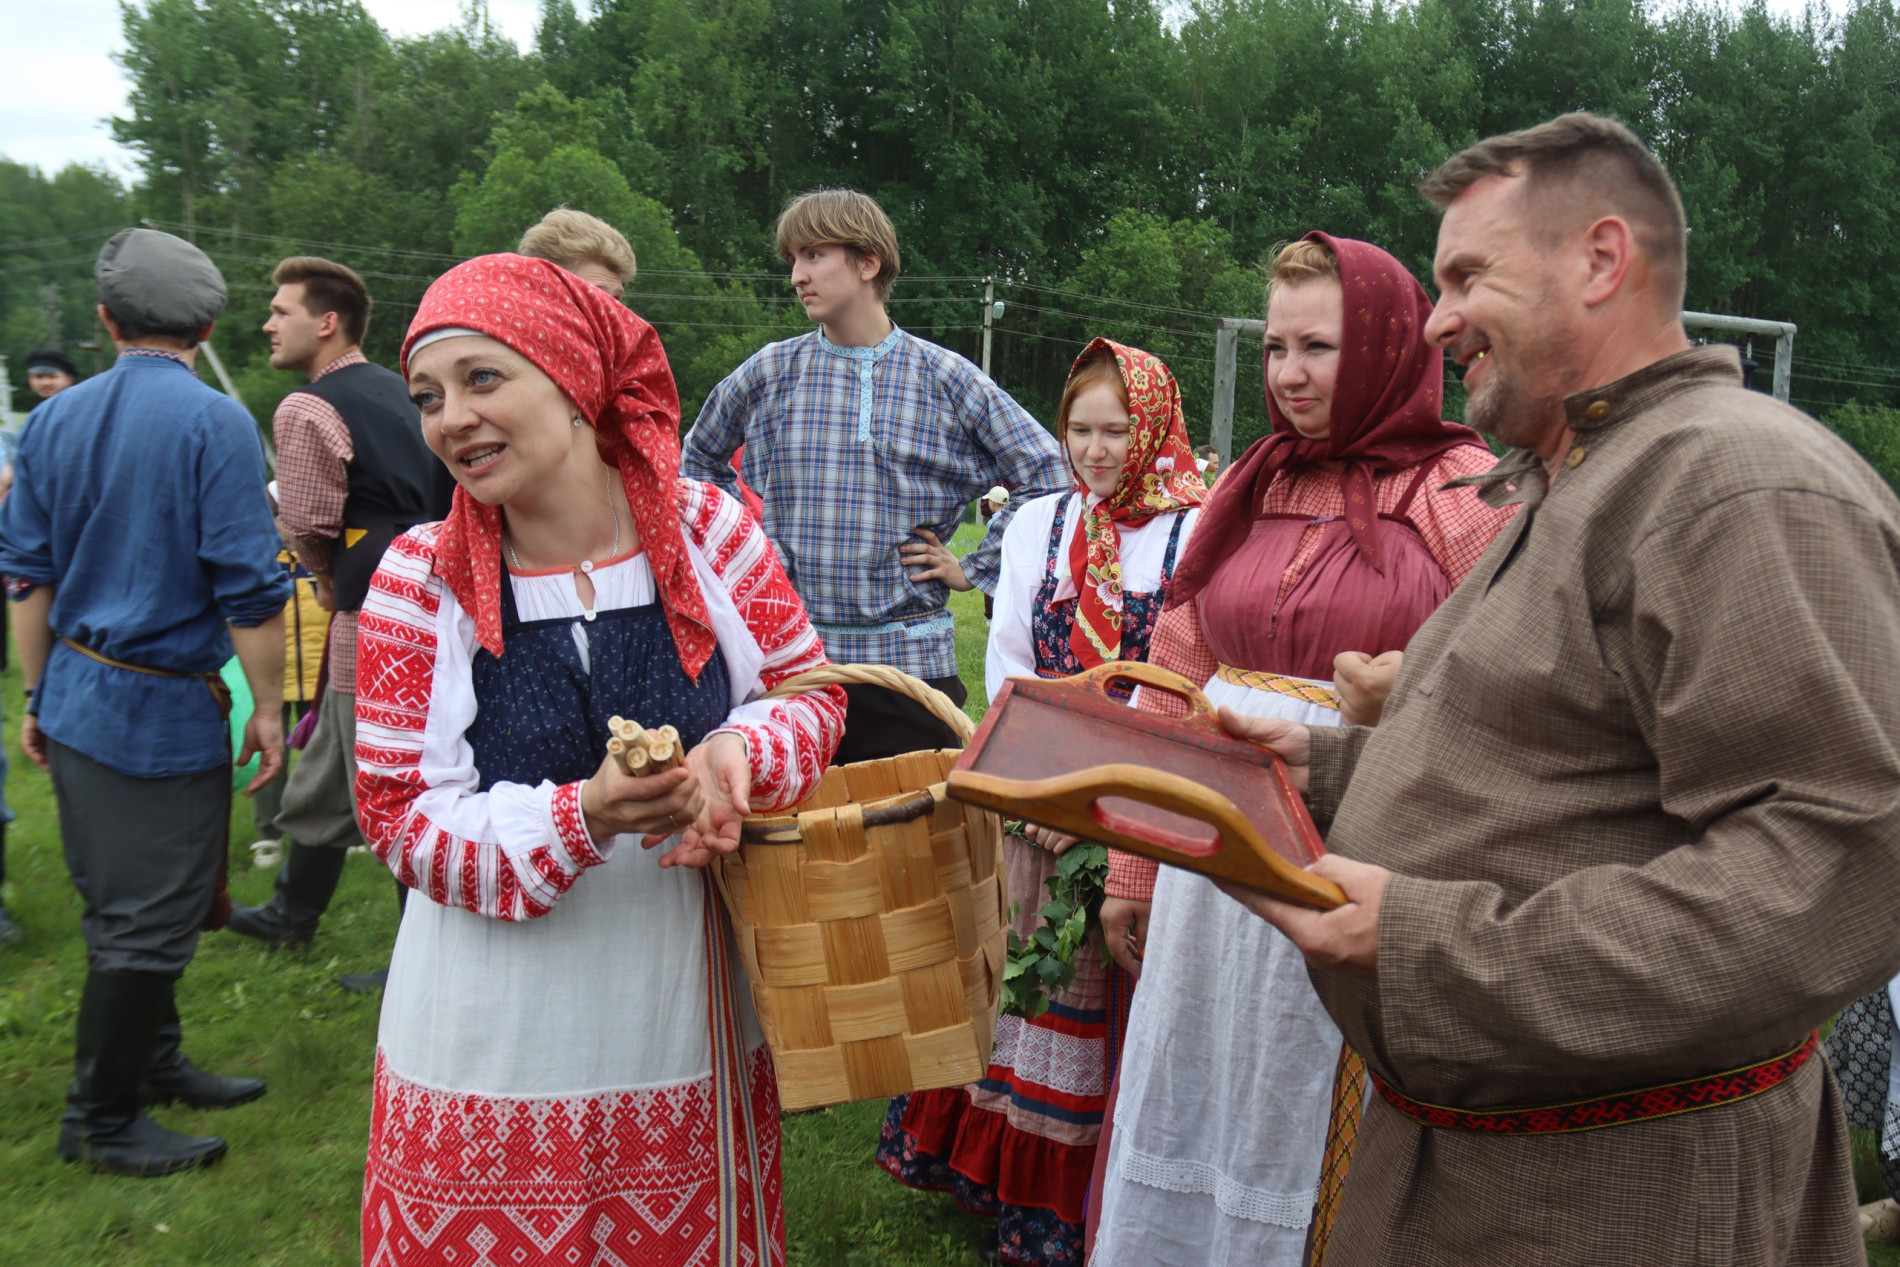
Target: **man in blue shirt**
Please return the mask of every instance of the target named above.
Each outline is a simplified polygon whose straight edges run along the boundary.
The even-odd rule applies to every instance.
[[[264,1094],[262,1081],[206,1075],[183,1056],[173,990],[212,911],[227,842],[231,786],[228,696],[218,672],[235,649],[255,700],[281,700],[284,653],[282,610],[290,594],[268,501],[261,440],[243,407],[200,383],[193,372],[196,350],[225,304],[224,281],[202,251],[168,234],[137,228],[113,236],[98,257],[99,314],[120,353],[114,368],[38,406],[22,431],[14,489],[0,506],[0,565],[12,600],[12,623],[30,701],[20,737],[25,754],[52,775],[68,868],[82,896],[89,971],[78,1014],[75,1071],[59,1136],[60,1156],[114,1173],[154,1176],[210,1163],[226,1151],[223,1139],[176,1134],[145,1117],[143,1104],[181,1099],[196,1107],[227,1107]],[[240,763],[262,754],[252,791],[273,777],[284,762],[281,716],[276,708],[258,708],[246,726]]]
[[[834,663],[883,663],[923,679],[962,705],[967,693],[956,669],[954,620],[945,606],[949,590],[995,589],[1001,540],[1016,506],[1073,484],[1066,457],[1051,433],[966,358],[895,328],[884,307],[901,266],[895,231],[877,202],[857,191],[830,188],[795,198],[777,221],[777,245],[802,305],[819,330],[764,347],[713,389],[683,446],[682,474],[737,492],[731,456],[743,444],[743,479],[764,501],[763,525]],[[908,698],[874,686],[849,686],[846,732],[834,761],[843,765],[925,748],[961,746],[954,733]],[[960,560],[946,546],[974,500],[998,483],[1010,488],[1010,502],[990,520],[982,543]]]

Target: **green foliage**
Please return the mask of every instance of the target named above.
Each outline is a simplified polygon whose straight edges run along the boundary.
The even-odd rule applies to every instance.
[[[99,364],[95,353],[75,348],[79,342],[96,342],[101,338],[93,312],[96,297],[90,271],[98,246],[125,221],[131,207],[127,192],[116,178],[103,170],[72,164],[49,176],[34,168],[0,159],[0,243],[25,244],[0,256],[0,352],[8,356],[13,395],[7,406],[23,412],[38,403],[26,386],[22,356],[35,347],[54,346],[68,351],[86,374]]]
[[[760,344],[807,328],[773,252],[771,224],[791,194],[844,183],[873,193],[896,221],[906,265],[892,313],[907,329],[977,358],[982,276],[1008,306],[993,335],[996,378],[1046,419],[1079,346],[1100,332],[1155,350],[1180,376],[1192,435],[1203,439],[1211,410],[1214,317],[1260,315],[1259,265],[1277,243],[1317,228],[1379,242],[1427,278],[1438,220],[1412,186],[1447,154],[1479,137],[1584,107],[1618,115],[1652,143],[1678,179],[1691,225],[1689,307],[1798,322],[1794,400],[1812,412],[1900,403],[1900,209],[1891,196],[1900,168],[1900,19],[1895,0],[1859,0],[1793,17],[1705,0],[1658,7],[1639,0],[1195,0],[1164,7],[1155,0],[547,0],[530,55],[490,30],[477,6],[460,26],[418,39],[390,38],[355,0],[139,0],[124,10],[130,107],[114,131],[137,155],[143,179],[129,194],[102,176],[0,174],[0,247],[151,217],[212,251],[233,287],[217,343],[233,367],[261,366],[268,267],[292,249],[331,254],[365,273],[379,303],[368,351],[388,362],[422,288],[462,251],[505,244],[558,200],[597,211],[634,239],[643,273],[630,303],[662,331],[690,419],[708,387]],[[87,332],[84,263],[104,235],[51,251],[4,252],[0,344],[12,356],[31,346],[40,284],[58,278],[65,341]],[[98,223],[59,217],[59,234],[16,222],[12,203],[41,206],[57,182],[91,183]],[[1235,425],[1241,443],[1265,426],[1252,345],[1243,345]]]
[[[1000,1005],[1001,1013],[1034,1019],[1047,1011],[1051,999],[1070,986],[1078,969],[1077,957],[1095,939],[1108,871],[1107,848],[1101,844],[1083,841],[1074,844],[1058,858],[1056,871],[1044,881],[1051,900],[1037,912],[1042,921],[1026,942],[1011,928]]]
[[[1867,408],[1850,403],[1824,418],[1826,425],[1853,446],[1893,488],[1900,492],[1900,409]]]

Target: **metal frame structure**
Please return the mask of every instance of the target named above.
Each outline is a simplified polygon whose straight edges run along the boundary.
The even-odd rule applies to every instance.
[[[1221,318],[1218,325],[1215,358],[1214,398],[1210,442],[1219,452],[1224,466],[1232,460],[1232,433],[1237,370],[1237,347],[1240,334],[1264,336],[1265,322],[1257,319]],[[1774,338],[1773,396],[1784,402],[1789,400],[1793,346],[1797,327],[1794,323],[1686,311],[1681,314],[1684,326],[1691,329],[1727,331]]]

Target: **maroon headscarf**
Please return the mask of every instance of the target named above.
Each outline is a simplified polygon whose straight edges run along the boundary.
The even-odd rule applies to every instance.
[[[1442,419],[1443,351],[1424,342],[1424,327],[1433,307],[1421,285],[1396,258],[1372,244],[1315,231],[1304,239],[1327,245],[1338,259],[1342,278],[1344,329],[1328,439],[1304,439],[1267,393],[1273,432],[1259,440],[1219,479],[1174,576],[1165,606],[1171,609],[1191,600],[1246,538],[1274,476],[1294,464],[1342,460],[1347,525],[1363,557],[1383,575],[1374,474],[1415,467],[1461,445],[1483,445],[1476,431]]]

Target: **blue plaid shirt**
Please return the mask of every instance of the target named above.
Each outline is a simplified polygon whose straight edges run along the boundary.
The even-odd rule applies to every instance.
[[[1067,462],[1056,440],[1009,395],[963,357],[895,328],[876,348],[840,348],[817,331],[766,346],[715,387],[684,443],[683,472],[734,491],[731,455],[743,443],[742,476],[764,502],[763,525],[835,663],[882,663],[927,679],[955,675],[955,636],[944,583],[911,580],[897,550],[922,526],[947,543],[974,500],[999,482],[1011,488],[1011,502],[990,521],[984,540],[962,562],[968,579],[989,593],[998,576],[1000,542],[1016,505],[1072,485]]]

